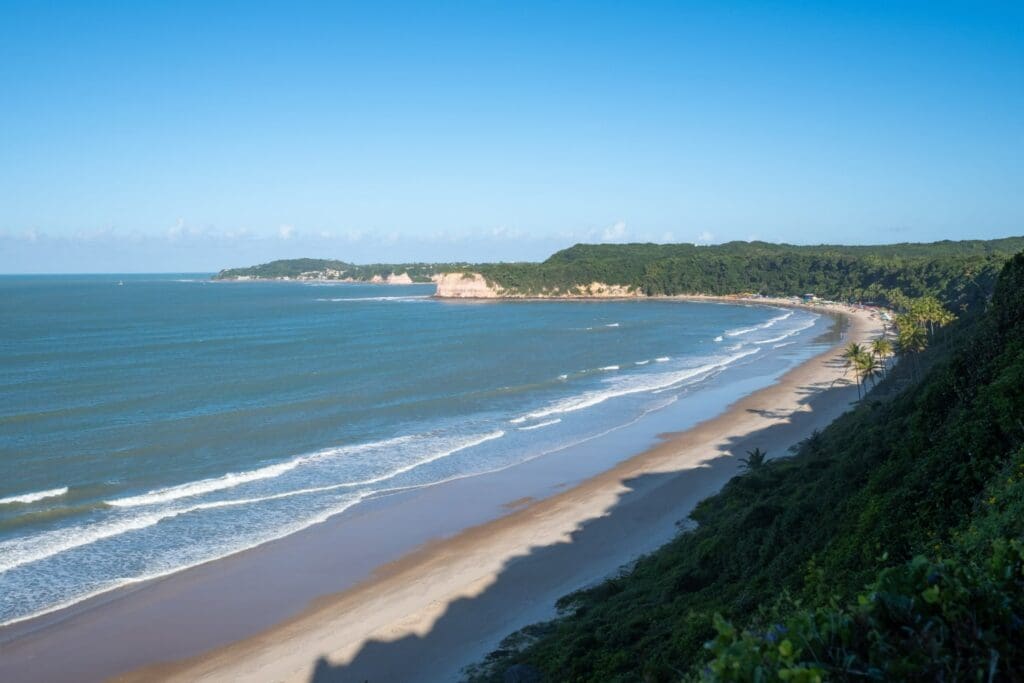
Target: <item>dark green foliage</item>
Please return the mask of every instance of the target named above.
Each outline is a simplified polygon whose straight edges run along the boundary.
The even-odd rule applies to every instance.
[[[920,555],[898,566],[882,570],[875,581],[849,605],[841,607],[834,601],[812,608],[784,598],[760,619],[757,627],[740,630],[717,614],[715,620],[716,637],[706,645],[713,659],[690,675],[691,679],[709,681],[788,680],[792,681],[853,680],[963,681],[1024,680],[1024,542],[1024,451],[1018,451],[1008,470],[989,487],[966,529],[958,529],[944,549],[948,556],[931,561]]]
[[[692,515],[698,526],[637,563],[631,573],[562,599],[563,617],[542,628],[526,645],[511,646],[471,674],[478,681],[499,681],[505,667],[518,662],[538,668],[552,681],[671,681],[693,676],[735,680],[779,680],[780,671],[790,680],[852,679],[989,680],[1020,680],[1024,664],[1020,643],[1024,643],[1021,542],[1024,534],[1024,254],[1009,260],[986,312],[962,317],[922,355],[922,379],[900,392],[909,374],[899,366],[864,402],[800,445],[794,457],[774,460],[730,481],[719,494],[703,501]]]
[[[990,289],[998,271],[1007,258],[1024,247],[1024,237],[996,240],[865,246],[801,246],[755,242],[737,242],[701,247],[685,244],[578,245],[556,253],[541,264],[494,264],[476,267],[489,281],[523,294],[566,293],[594,282],[635,287],[649,295],[761,293],[765,295],[786,296],[812,293],[829,299],[867,301],[889,304],[902,295],[913,297],[935,295],[955,311],[979,302]]]

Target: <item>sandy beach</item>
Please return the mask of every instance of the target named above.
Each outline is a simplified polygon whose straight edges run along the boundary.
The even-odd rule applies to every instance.
[[[187,660],[147,666],[116,678],[125,681],[212,681],[235,680],[278,681],[441,681],[457,679],[461,668],[481,658],[513,630],[553,615],[554,601],[568,592],[600,580],[670,539],[698,501],[713,493],[737,472],[737,457],[756,446],[776,456],[847,410],[857,391],[845,374],[839,351],[848,341],[866,341],[881,333],[882,323],[875,312],[860,309],[818,306],[814,309],[835,314],[847,330],[828,350],[784,375],[777,383],[741,399],[722,414],[683,432],[665,435],[663,443],[579,485],[538,501],[517,500],[503,517],[431,543],[383,567],[354,588],[318,600],[302,614],[248,638]],[[790,301],[757,299],[756,303],[788,305]]]

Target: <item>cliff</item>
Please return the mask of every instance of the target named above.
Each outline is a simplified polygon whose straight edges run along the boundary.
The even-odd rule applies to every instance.
[[[482,274],[472,272],[444,273],[436,277],[437,289],[435,296],[439,298],[464,298],[485,299],[508,298],[556,298],[561,299],[584,298],[632,298],[644,296],[639,289],[621,285],[610,285],[596,281],[586,285],[577,285],[565,290],[557,289],[543,290],[537,293],[523,293],[511,288],[505,288],[496,283],[487,281]]]

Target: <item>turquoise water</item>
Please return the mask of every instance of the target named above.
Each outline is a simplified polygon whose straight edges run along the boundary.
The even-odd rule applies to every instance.
[[[795,363],[793,353],[820,330],[813,313],[768,307],[667,302],[456,302],[432,300],[433,286],[323,285],[265,282],[213,283],[200,276],[32,276],[0,279],[0,623],[15,621],[138,579],[165,574],[265,542],[316,523],[384,492],[486,473],[537,457],[558,457],[559,452],[680,401],[696,401],[723,371],[756,363]]]

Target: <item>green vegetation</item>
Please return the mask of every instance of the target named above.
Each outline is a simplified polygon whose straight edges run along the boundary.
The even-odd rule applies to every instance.
[[[897,347],[914,358],[901,361],[856,407],[796,448],[794,457],[763,462],[731,480],[720,493],[702,502],[691,516],[698,526],[637,563],[629,572],[560,600],[561,618],[517,632],[483,663],[467,672],[472,681],[500,681],[511,666],[549,681],[613,681],[1024,680],[1024,254],[1007,262],[992,293],[974,271],[948,280],[938,302],[963,302],[962,293],[977,289],[977,307],[968,306],[955,321],[929,302],[898,300],[904,312],[898,321]],[[892,350],[882,345],[855,355],[881,356]]]
[[[392,273],[396,274],[407,273],[414,282],[431,282],[431,275],[467,268],[469,264],[459,263],[437,264],[420,263],[398,264],[378,264],[358,265],[336,260],[303,258],[272,261],[268,263],[244,268],[225,269],[219,272],[214,279],[235,279],[240,277],[258,279],[298,278],[303,275],[315,279],[337,279],[350,278],[357,281],[371,281],[375,276],[385,278]]]
[[[755,449],[748,451],[746,457],[739,458],[739,461],[744,470],[749,471],[754,471],[759,469],[765,464],[767,456],[767,452],[763,451],[759,448],[755,448]]]
[[[799,246],[758,242],[738,242],[702,247],[686,244],[578,245],[556,253],[542,263],[493,264],[475,267],[488,281],[522,294],[550,294],[581,289],[593,282],[634,287],[648,295],[759,293],[776,297],[812,293],[828,299],[896,304],[902,297],[935,296],[955,310],[963,310],[984,298],[1005,260],[1024,248],[1024,237],[995,240],[864,246]]]
[[[363,281],[405,272],[416,282],[427,282],[438,272],[480,272],[489,282],[521,295],[549,295],[584,291],[593,282],[631,287],[648,295],[706,294],[715,295],[757,293],[769,296],[790,296],[811,293],[829,300],[874,302],[902,309],[906,300],[928,297],[954,311],[962,311],[984,300],[1004,262],[1024,247],[1024,236],[994,240],[863,246],[801,246],[755,242],[738,242],[700,247],[689,244],[625,244],[579,245],[557,252],[542,263],[442,264],[415,263],[357,265],[335,260],[313,259],[281,260],[255,266],[220,271],[215,279],[306,277]],[[941,322],[931,319],[930,326]]]

